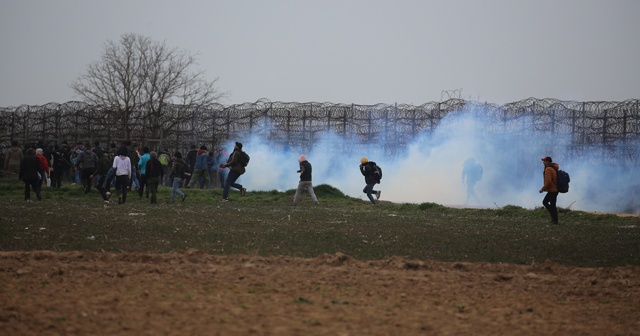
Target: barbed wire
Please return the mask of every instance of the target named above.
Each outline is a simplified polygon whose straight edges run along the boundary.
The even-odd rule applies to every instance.
[[[255,133],[284,148],[308,149],[324,135],[333,134],[351,141],[336,145],[345,151],[352,151],[376,143],[389,153],[407,146],[419,134],[433,132],[446,115],[459,111],[471,111],[486,120],[485,132],[501,135],[513,135],[537,137],[541,141],[552,138],[554,142],[547,144],[551,150],[556,146],[570,148],[573,156],[578,157],[593,155],[593,151],[585,148],[599,148],[598,158],[618,162],[638,162],[640,133],[640,99],[621,101],[600,101],[582,102],[532,98],[503,105],[477,102],[453,98],[438,102],[431,102],[420,105],[400,104],[385,104],[367,105],[306,102],[273,102],[263,98],[255,102],[232,105],[215,104],[197,109],[170,104],[165,108],[162,118],[172,120],[171,127],[164,127],[160,119],[153,121],[145,109],[125,113],[74,101],[33,106],[27,105],[0,108],[0,145],[5,149],[14,139],[24,143],[40,141],[60,143],[65,140],[71,143],[100,141],[106,143],[128,139],[151,147],[179,149],[188,148],[189,144],[206,144],[216,148],[233,139],[243,139]],[[445,96],[458,95],[454,89]]]

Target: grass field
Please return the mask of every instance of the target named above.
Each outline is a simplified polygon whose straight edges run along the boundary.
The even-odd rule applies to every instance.
[[[184,190],[189,195],[186,201],[169,204],[170,188],[161,186],[158,205],[150,205],[146,198],[130,192],[127,204],[104,203],[95,189],[85,196],[80,186],[72,185],[56,190],[44,188],[42,201],[24,202],[21,181],[0,181],[0,251],[27,251],[31,250],[168,253],[195,249],[216,255],[244,254],[248,255],[312,257],[339,252],[356,259],[374,260],[392,256],[402,256],[423,260],[531,264],[548,260],[560,264],[585,267],[608,267],[640,264],[640,219],[636,216],[625,217],[609,214],[597,214],[561,209],[560,225],[550,225],[548,213],[543,209],[528,210],[515,206],[491,209],[461,209],[445,207],[434,203],[412,204],[382,203],[374,206],[362,200],[347,197],[331,186],[319,185],[315,189],[321,205],[315,206],[306,193],[298,206],[291,205],[293,190],[285,192],[269,191],[249,193],[242,199],[237,191],[232,191],[229,203],[219,203],[221,190]]]

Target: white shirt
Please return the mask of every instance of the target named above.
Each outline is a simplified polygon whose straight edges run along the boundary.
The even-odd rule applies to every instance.
[[[119,176],[128,175],[129,179],[131,178],[131,166],[130,157],[126,156],[119,155],[114,158],[113,164],[113,168],[116,168],[116,176]]]

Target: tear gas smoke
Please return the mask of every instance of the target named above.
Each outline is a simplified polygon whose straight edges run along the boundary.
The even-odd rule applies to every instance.
[[[463,205],[485,207],[502,207],[506,205],[516,205],[531,209],[542,206],[543,195],[538,192],[543,183],[543,165],[540,158],[548,155],[571,175],[570,191],[558,196],[558,207],[576,210],[610,212],[640,212],[640,171],[637,164],[616,166],[573,158],[565,145],[566,141],[558,136],[529,132],[508,134],[492,131],[496,125],[474,106],[466,110],[448,113],[433,132],[418,134],[408,146],[394,150],[392,154],[385,154],[380,145],[372,144],[361,152],[343,150],[358,141],[327,132],[312,144],[305,143],[306,151],[282,149],[282,144],[271,143],[262,135],[270,132],[253,133],[249,139],[232,139],[223,147],[231,152],[234,140],[243,142],[244,148],[251,156],[251,163],[238,181],[250,190],[286,190],[295,188],[299,180],[297,157],[304,153],[313,166],[313,185],[328,184],[339,189],[348,195],[366,200],[366,196],[362,191],[366,183],[358,168],[362,156],[381,165],[384,171],[382,182],[375,187],[382,190],[382,200],[403,203],[416,203],[431,202],[449,206]],[[483,168],[482,178],[475,186],[476,199],[467,200],[467,187],[461,180],[464,161],[473,157]]]

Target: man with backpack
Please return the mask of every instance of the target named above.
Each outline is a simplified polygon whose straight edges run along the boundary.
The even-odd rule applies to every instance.
[[[165,147],[164,150],[159,151],[158,155],[158,159],[160,162],[163,168],[163,172],[164,176],[163,181],[161,181],[161,185],[164,185],[169,186],[169,178],[171,170],[171,158],[169,150]]]
[[[377,191],[373,189],[375,185],[379,183],[382,176],[381,170],[374,161],[369,161],[366,157],[361,158],[360,170],[365,179],[366,185],[362,192],[366,194],[372,204],[376,204],[379,199],[381,194],[381,190]],[[376,197],[374,200],[373,195],[375,193]]]
[[[235,142],[234,150],[227,160],[226,164],[221,164],[219,168],[225,168],[229,166],[230,170],[226,179],[221,202],[228,202],[228,197],[230,186],[240,190],[240,196],[245,196],[247,190],[241,185],[236,183],[236,181],[241,175],[245,173],[246,169],[244,168],[248,165],[249,159],[249,155],[242,151],[243,144],[239,142]]]
[[[544,179],[544,185],[539,191],[539,193],[547,192],[547,193],[542,202],[544,206],[551,215],[551,224],[558,224],[558,213],[556,205],[558,193],[559,193],[558,186],[558,175],[559,165],[553,162],[551,157],[547,156],[541,159],[544,165],[544,169],[543,173]]]

